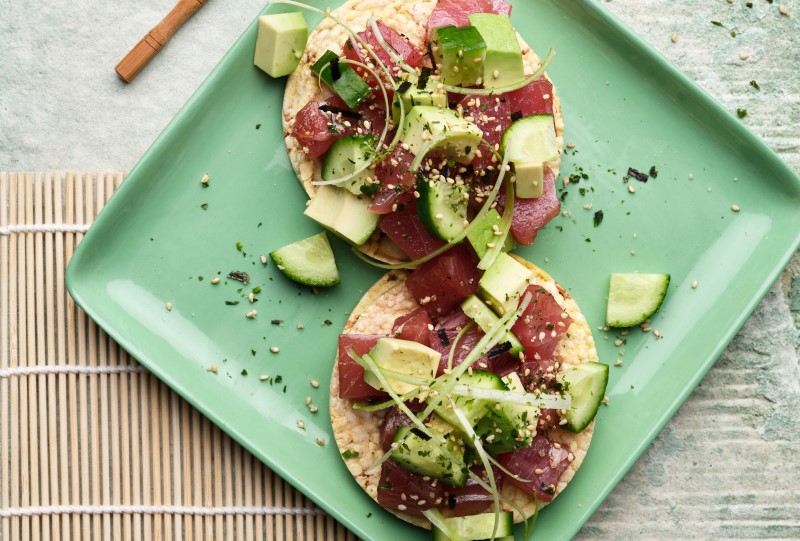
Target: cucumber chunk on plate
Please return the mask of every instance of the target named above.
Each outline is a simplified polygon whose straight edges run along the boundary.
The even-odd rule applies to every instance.
[[[604,397],[608,379],[608,365],[595,362],[586,362],[565,371],[561,377],[562,381],[568,386],[567,391],[572,396],[572,405],[563,416],[567,423],[562,427],[576,433],[581,432],[594,418]]]
[[[450,534],[454,534],[466,541],[491,539],[496,517],[494,513],[484,513],[478,515],[444,518],[443,523],[450,530]],[[509,512],[502,512],[499,516],[498,525],[495,535],[495,541],[513,540],[513,514]],[[453,538],[446,532],[433,525],[433,541],[448,541]]]
[[[306,285],[324,287],[332,286],[338,284],[340,279],[331,247],[326,234],[324,232],[288,245],[271,252],[270,256],[282,272],[289,278],[296,282]]]
[[[611,273],[606,318],[606,325],[612,327],[630,327],[640,325],[656,312],[661,305],[666,294],[671,275],[665,274]]]

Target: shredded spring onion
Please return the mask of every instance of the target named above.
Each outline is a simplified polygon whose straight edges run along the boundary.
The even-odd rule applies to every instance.
[[[571,397],[565,393],[565,396],[549,394],[520,393],[516,391],[507,391],[488,389],[484,389],[471,386],[461,385],[457,385],[451,389],[450,394],[454,395],[505,403],[536,407],[543,409],[569,409],[571,406]]]
[[[450,541],[467,541],[446,525],[443,515],[436,508],[432,508],[421,512],[431,523],[444,533]]]
[[[469,329],[473,327],[474,323],[471,321],[460,330],[454,339],[449,352],[447,366],[448,370],[452,370],[454,358],[455,358],[455,352],[457,345]]]

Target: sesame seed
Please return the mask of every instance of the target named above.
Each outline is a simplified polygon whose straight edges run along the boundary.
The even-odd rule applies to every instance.
[[[574,149],[575,148],[575,144],[571,142],[568,142],[566,146],[570,149]]]
[[[215,285],[221,282],[219,277],[216,277],[211,280],[211,284]]]
[[[311,403],[308,407],[310,412],[313,413],[319,412],[318,411],[318,407],[312,404]]]
[[[614,342],[614,345],[618,347],[622,345],[623,343],[624,342],[620,339],[616,339]]]
[[[303,421],[301,419],[297,419],[296,421],[296,425],[301,429],[305,429],[305,425]]]
[[[618,367],[623,365],[623,361],[619,359],[617,359],[614,364],[614,365]]]
[[[653,335],[657,338],[661,338],[661,336],[662,336],[658,330],[653,330]]]
[[[297,328],[297,329],[301,330],[304,329],[304,324],[302,322],[298,322],[296,326]]]
[[[319,388],[319,384],[320,385],[318,381],[312,379],[310,382],[311,386],[314,388]]]
[[[744,61],[748,59],[750,54],[742,52],[739,55],[740,60]]]
[[[779,8],[779,13],[784,16],[789,16],[789,13],[787,9],[784,5],[780,5]]]
[[[269,380],[270,376],[268,375],[262,375],[258,378],[262,381],[266,381]]]
[[[316,443],[320,446],[324,446],[325,444],[325,440],[321,438],[316,438]]]
[[[592,204],[590,203],[583,205],[583,208],[587,210],[590,210],[592,208]]]
[[[168,311],[172,311],[173,306],[171,302],[167,302],[165,305],[166,310]]]
[[[671,40],[673,43],[677,42],[678,37],[677,33],[673,33],[671,36]]]
[[[279,347],[275,346],[273,346],[269,348],[272,353],[278,353],[280,351]]]
[[[696,289],[698,286],[698,282],[697,280],[693,280],[691,284],[692,289]]]
[[[205,186],[208,186],[209,184],[209,176],[206,172],[202,177],[201,180],[201,184]]]
[[[603,404],[608,405],[609,403],[609,399],[606,395],[603,399]]]
[[[631,185],[629,185],[628,188],[629,193],[635,193],[635,188]]]
[[[267,263],[267,259],[265,255],[261,255],[260,258],[261,263],[264,265],[268,264]]]
[[[207,370],[209,372],[216,374],[218,369],[216,364],[211,364]]]
[[[407,506],[403,504],[399,504],[397,507],[398,510],[403,511],[407,509]]]
[[[735,212],[739,212],[741,209],[738,205],[734,204],[731,206],[731,210]]]
[[[257,312],[256,310],[252,310],[246,314],[246,318],[253,319],[256,317]]]
[[[255,294],[251,292],[248,296],[248,298],[250,303],[254,303],[255,301]]]
[[[499,78],[500,72],[499,70],[494,70],[492,74],[494,79],[495,79]]]

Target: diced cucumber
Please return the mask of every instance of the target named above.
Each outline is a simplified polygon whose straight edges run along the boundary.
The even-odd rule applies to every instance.
[[[507,452],[530,445],[540,411],[538,407],[507,403],[497,403],[487,407],[488,413],[475,425],[475,431],[481,439],[486,450],[495,455],[499,453]],[[526,391],[515,371],[502,378],[510,391],[525,393]],[[533,431],[527,430],[530,425],[534,427]]]
[[[500,318],[476,295],[472,295],[462,302],[461,307],[465,314],[474,320],[481,330],[487,333],[498,323]],[[509,353],[515,356],[525,349],[513,332],[509,330],[499,342],[510,342],[511,346]]]
[[[572,406],[564,413],[564,418],[567,422],[563,427],[575,433],[581,432],[594,418],[604,397],[608,379],[608,365],[596,362],[585,362],[567,370],[561,375],[562,382],[566,385],[566,391],[572,396]]]
[[[501,143],[501,151],[507,156],[510,163],[514,165],[516,182],[515,188],[517,196],[523,198],[531,198],[540,197],[543,192],[543,163],[557,160],[559,156],[558,144],[555,131],[553,115],[532,115],[514,121],[503,135]]]
[[[451,25],[434,29],[431,33],[430,40],[430,49],[436,64],[440,71],[442,81],[449,85],[460,85],[466,87],[478,84],[482,81],[486,51],[486,43],[478,30],[472,26],[455,27]]]
[[[334,186],[320,185],[303,213],[341,237],[356,245],[361,245],[366,241],[377,227],[379,216],[369,211],[371,199],[363,195],[357,196],[345,189]]]
[[[464,447],[454,435],[448,434],[431,438],[416,428],[405,426],[397,429],[393,442],[392,458],[397,464],[406,469],[420,475],[433,477],[449,485],[459,487],[465,485],[468,475],[468,468],[464,458]]]
[[[458,379],[458,384],[484,389],[501,390],[507,390],[506,386],[498,376],[490,372],[479,370],[475,370],[462,374]],[[455,405],[460,409],[472,427],[487,413],[487,406],[491,401],[484,399],[479,399],[466,396],[460,396],[454,399]],[[434,409],[438,416],[458,428],[462,426],[448,401],[444,402]]]
[[[499,227],[502,218],[498,211],[494,209],[490,209],[479,221],[467,235],[467,239],[475,251],[481,259],[490,247],[487,245],[497,242],[498,237],[495,233],[495,226]],[[512,235],[506,236],[502,251],[508,252],[514,249],[515,245]]]
[[[289,278],[299,283],[310,286],[329,287],[339,283],[340,278],[331,247],[326,234],[322,232],[316,235],[288,245],[271,252],[270,256],[282,272]]]
[[[470,224],[467,220],[468,189],[467,185],[458,185],[436,180],[421,178],[417,184],[417,190],[420,195],[417,201],[418,214],[425,228],[435,237],[445,241],[450,241],[465,229]]]
[[[375,152],[376,144],[376,138],[372,135],[349,135],[336,140],[331,146],[323,159],[321,175],[323,180],[331,180],[349,175],[369,161]],[[355,195],[371,195],[378,191],[380,184],[375,178],[373,172],[367,168],[340,185]]]
[[[496,517],[495,513],[483,513],[483,514],[460,517],[451,517],[443,518],[444,525],[454,534],[465,541],[486,540],[492,538]],[[494,539],[498,541],[514,541],[513,522],[513,512],[500,512]],[[434,525],[432,529],[433,533],[433,541],[450,541],[452,537]]]
[[[661,305],[667,292],[670,279],[670,274],[611,273],[606,318],[606,324],[611,327],[631,327],[641,324],[654,314]]]
[[[347,105],[350,109],[354,109],[367,98],[371,91],[370,86],[354,71],[350,65],[339,61],[339,55],[329,50],[323,54],[311,68],[312,72],[320,77]]]

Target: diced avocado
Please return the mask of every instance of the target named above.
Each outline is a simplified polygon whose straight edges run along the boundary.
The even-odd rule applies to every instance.
[[[557,160],[559,156],[558,144],[552,115],[534,115],[515,120],[503,135],[501,143],[501,152],[506,154],[515,171],[515,187],[517,196],[523,198],[531,198],[540,197],[543,192],[544,163]]]
[[[480,220],[468,234],[467,238],[473,248],[479,257],[482,258],[492,243],[496,242],[498,237],[495,233],[494,225],[498,227],[502,218],[497,210],[491,208]],[[513,250],[515,246],[514,240],[511,235],[507,235],[502,251],[507,252]]]
[[[486,44],[483,84],[484,88],[496,88],[511,85],[522,81],[524,77],[523,57],[514,29],[508,16],[491,13],[475,13],[468,16],[469,23],[478,30]]]
[[[496,541],[514,541],[514,529],[513,513],[509,511],[504,511],[497,515],[493,513],[451,517],[442,517],[440,525],[446,529],[442,530],[437,524],[432,525],[432,541],[451,541],[452,539],[473,540],[492,539]]]
[[[304,213],[309,217],[339,236],[356,245],[363,244],[370,236],[377,227],[379,215],[369,212],[370,198],[363,196],[357,196],[343,188],[326,185],[321,185],[310,201]]]
[[[499,317],[479,298],[475,295],[472,295],[462,302],[461,307],[465,314],[474,320],[483,331],[488,333],[499,321]],[[515,356],[525,349],[516,336],[511,331],[507,331],[499,343],[511,342],[510,354]]]
[[[454,134],[445,138],[431,149],[431,153],[448,159],[452,159],[460,163],[471,163],[483,135],[480,129],[473,123],[460,116],[454,110],[432,106],[419,106],[414,107],[408,112],[401,136],[401,142],[406,143],[413,154],[417,155],[429,140],[441,134]]]
[[[352,68],[349,64],[339,61],[339,55],[328,49],[311,68],[312,72],[320,77],[346,104],[352,111],[369,96],[371,89],[367,83]]]
[[[353,135],[340,138],[333,143],[323,159],[321,175],[323,180],[331,180],[348,175],[365,164],[375,152],[376,144],[376,138],[372,135]],[[375,178],[373,171],[367,168],[341,185],[345,189],[356,195],[372,195],[380,188],[380,184]]]
[[[392,338],[380,338],[369,354],[378,366],[384,369],[417,377],[434,379],[437,371],[441,354],[434,350],[419,343],[407,340]],[[387,376],[387,381],[396,393],[403,394],[417,388],[419,386],[397,380]],[[367,372],[364,379],[368,384],[377,389],[384,390],[377,377],[372,372]]]
[[[496,390],[506,390],[506,386],[497,375],[490,372],[474,369],[471,373],[467,372],[459,376],[456,384],[478,388]],[[460,396],[454,399],[455,404],[461,411],[472,427],[487,413],[487,405],[491,402],[486,399],[480,399],[467,396]],[[449,402],[444,402],[435,408],[436,414],[459,429],[462,425]]]
[[[516,310],[522,294],[533,281],[534,275],[529,269],[507,254],[502,252],[485,272],[479,282],[478,289],[478,294],[494,312],[501,316],[508,311]]]
[[[432,477],[452,486],[460,487],[464,485],[468,476],[468,469],[464,456],[464,448],[457,438],[445,435],[440,437],[431,438],[417,428],[404,426],[397,429],[392,445],[391,458],[401,467],[420,475]],[[411,499],[409,504],[414,505]]]
[[[432,30],[430,38],[430,49],[444,83],[450,85],[460,85],[466,87],[481,84],[484,72],[484,64],[486,52],[486,44],[479,31],[473,26],[456,27],[452,26],[445,26]]]
[[[448,108],[447,93],[441,88],[437,88],[441,81],[437,76],[430,76],[425,79],[420,78],[420,82],[426,83],[421,89],[417,84],[405,83],[401,83],[394,95],[392,112],[393,116],[393,121],[396,125],[399,121],[400,111],[399,101],[402,100],[405,114],[408,115],[412,107],[419,105],[437,106],[444,109]]]
[[[254,64],[272,77],[281,77],[292,73],[297,67],[304,53],[308,37],[308,26],[301,12],[264,15],[259,17],[256,44],[254,58]]]

